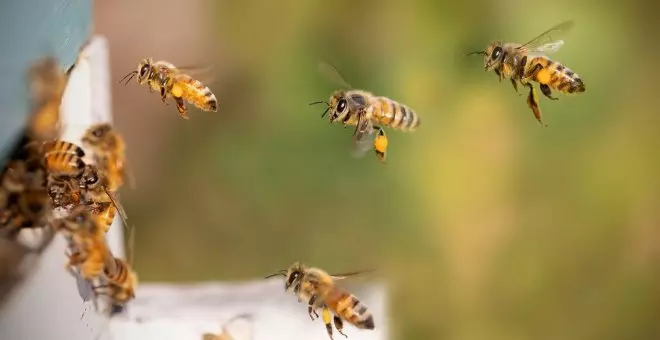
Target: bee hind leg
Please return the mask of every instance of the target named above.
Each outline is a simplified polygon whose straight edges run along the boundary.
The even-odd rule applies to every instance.
[[[552,100],[557,100],[560,98],[553,97],[552,94],[550,87],[546,84],[541,84],[540,87],[542,93],[548,98]]]
[[[322,318],[326,328],[326,330],[331,340],[334,340],[332,335],[333,331],[332,332],[331,315],[330,311],[327,307],[323,307],[322,314]]]
[[[546,127],[547,125],[543,122],[540,108],[538,102],[538,96],[532,84],[528,83],[523,84],[528,87],[530,89],[527,101],[528,106],[532,109],[533,113],[537,120],[542,126]]]
[[[334,317],[334,323],[336,330],[337,328],[338,333],[342,335],[346,338],[348,338],[348,336],[342,332],[343,326],[343,322],[340,317],[339,318],[336,314]]]
[[[378,126],[373,127],[378,131],[374,140],[373,145],[374,151],[377,157],[380,161],[384,163],[386,158],[387,146],[387,138],[383,128]]]
[[[174,98],[176,102],[177,108],[181,117],[182,118],[188,120],[189,118],[187,114],[187,109],[184,101],[183,98],[179,97],[174,97]]]

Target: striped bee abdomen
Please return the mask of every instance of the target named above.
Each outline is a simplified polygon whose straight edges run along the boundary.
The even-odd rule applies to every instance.
[[[356,327],[363,329],[374,329],[375,325],[374,324],[373,317],[366,306],[362,303],[353,295],[342,289],[335,289],[329,293],[325,300],[326,305],[338,316],[347,321]]]
[[[217,99],[210,89],[199,81],[188,76],[179,76],[178,82],[182,84],[182,97],[190,103],[203,110],[210,111],[217,111]]]
[[[555,62],[546,57],[537,57],[530,60],[529,69],[533,69],[536,65],[540,65],[541,67],[534,76],[534,80],[541,84],[546,84],[552,89],[565,93],[580,93],[585,91],[585,87],[584,83],[576,73],[570,69],[557,62]]]
[[[402,104],[385,97],[377,97],[377,108],[373,111],[374,118],[378,123],[389,127],[395,129],[403,131],[414,131],[419,126],[420,122],[419,116],[411,109]]]
[[[59,176],[65,176],[78,177],[82,175],[85,165],[85,163],[75,154],[63,152],[51,152],[46,155],[45,160],[45,166],[49,171],[54,173]]]
[[[71,153],[76,155],[79,157],[84,157],[85,155],[84,151],[78,146],[72,143],[61,140],[54,141],[44,142],[41,148],[41,152],[46,153],[50,152],[54,152]]]

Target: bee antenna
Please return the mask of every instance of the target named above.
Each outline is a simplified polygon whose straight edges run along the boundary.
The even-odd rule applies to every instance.
[[[284,270],[279,270],[277,273],[266,276],[265,279],[266,279],[277,276],[286,276],[286,271]]]
[[[135,76],[136,76],[138,72],[135,70],[125,75],[119,82],[120,83],[121,83],[127,78],[128,78],[125,83],[126,86],[130,80]]]
[[[328,102],[324,101],[315,101],[317,102],[313,102],[308,105],[312,106],[310,105],[323,104],[327,104],[325,105],[330,106]]]
[[[474,51],[476,52],[467,53],[466,56],[468,56],[477,54],[486,55],[486,52],[484,51]]]
[[[330,109],[330,105],[324,112],[321,116],[322,118],[327,114]]]

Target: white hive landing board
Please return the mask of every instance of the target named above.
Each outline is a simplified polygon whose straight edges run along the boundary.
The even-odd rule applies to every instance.
[[[143,284],[138,287],[136,298],[132,303],[126,315],[111,319],[108,338],[119,340],[144,340],[148,339],[169,340],[201,340],[204,332],[218,333],[227,321],[239,315],[248,315],[251,319],[240,319],[231,322],[228,331],[234,340],[328,340],[324,324],[320,319],[313,321],[308,317],[306,304],[298,302],[294,295],[284,292],[282,280],[267,280],[237,284],[217,283],[193,284],[189,285]],[[370,284],[368,285],[351,285],[350,289],[369,307],[374,316],[376,326],[376,330],[359,330],[345,323],[344,330],[350,340],[387,340],[386,291],[384,285]],[[334,340],[345,339],[335,331]]]
[[[15,287],[0,311],[0,340],[40,339],[63,340],[81,340],[94,339],[108,320],[95,314],[90,301],[83,303],[83,298],[88,299],[90,293],[88,285],[81,280],[77,280],[64,269],[67,259],[65,255],[66,241],[58,234],[50,246],[44,252],[38,261],[36,268],[19,286]],[[63,139],[81,145],[80,140],[82,134],[90,124],[111,121],[108,52],[106,39],[99,37],[94,37],[81,53],[80,59],[70,76],[61,106]],[[112,251],[119,256],[123,255],[122,226],[117,216],[107,236]],[[30,237],[35,235],[22,235],[21,237]]]

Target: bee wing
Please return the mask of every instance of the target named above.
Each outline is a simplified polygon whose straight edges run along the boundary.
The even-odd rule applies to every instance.
[[[173,74],[185,74],[191,77],[199,80],[206,84],[214,82],[215,78],[213,75],[213,68],[209,66],[186,66],[180,67],[176,66],[173,70],[177,70]]]
[[[559,40],[557,41],[551,42],[540,46],[530,50],[528,50],[528,53],[531,54],[537,53],[542,54],[549,54],[553,53],[557,51],[563,46],[564,42],[563,40]]]
[[[320,61],[318,65],[319,72],[330,81],[343,88],[348,89],[352,89],[352,86],[347,82],[345,78],[335,66],[329,63],[324,61]]]
[[[370,121],[365,119],[360,121],[356,127],[356,132],[353,141],[351,149],[351,155],[355,158],[360,158],[364,156],[368,151],[373,149],[373,145],[374,135],[375,129]]]
[[[563,44],[563,41],[559,40],[554,41],[557,37],[566,33],[574,26],[574,21],[568,20],[570,21],[565,21],[554,26],[539,35],[533,39],[518,47],[519,50],[524,48],[531,51],[537,50],[545,45],[549,45],[553,44],[553,41],[557,42],[562,41],[559,45]]]
[[[353,277],[365,274],[374,272],[376,270],[374,269],[368,269],[370,270],[366,270],[353,272],[339,274],[335,274],[331,275],[332,279],[335,280],[342,280],[351,277]]]

